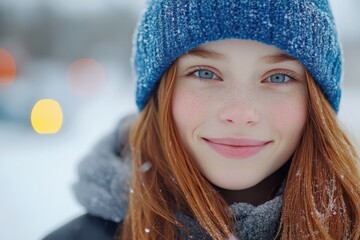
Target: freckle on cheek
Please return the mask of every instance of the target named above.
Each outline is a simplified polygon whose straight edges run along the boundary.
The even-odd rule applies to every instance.
[[[206,104],[204,103],[206,102],[196,95],[192,94],[185,94],[187,95],[183,95],[181,101],[178,103],[184,114],[191,114],[190,116],[198,115],[200,113],[204,110]]]
[[[205,116],[205,113],[208,107],[207,101],[203,97],[199,96],[195,93],[190,91],[180,91],[174,94],[173,103],[173,112],[174,116],[177,120],[179,125],[183,127],[187,126],[192,127],[196,126]]]
[[[288,106],[280,107],[281,110],[277,112],[278,122],[280,122],[285,128],[285,125],[291,125],[295,127],[296,126],[299,124],[301,125],[303,122],[305,117],[305,113],[302,113],[305,111],[303,106],[289,105],[291,106]]]

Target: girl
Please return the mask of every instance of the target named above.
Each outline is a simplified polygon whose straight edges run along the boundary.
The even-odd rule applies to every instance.
[[[80,164],[80,181],[74,188],[78,199],[94,217],[87,215],[75,220],[47,238],[54,239],[64,233],[67,239],[75,238],[120,239],[360,239],[360,197],[358,159],[355,150],[336,119],[340,99],[341,53],[331,10],[327,0],[266,0],[262,1],[232,0],[225,1],[213,0],[151,0],[138,26],[133,57],[137,79],[137,102],[140,112],[134,123],[129,117],[120,123],[120,137],[115,134],[105,139],[91,156]],[[127,131],[131,127],[128,148]]]

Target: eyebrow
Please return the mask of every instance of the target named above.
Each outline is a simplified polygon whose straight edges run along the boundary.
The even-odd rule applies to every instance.
[[[202,58],[215,58],[222,59],[226,58],[224,54],[209,50],[207,50],[200,48],[195,48],[190,51],[186,52],[187,57],[188,55],[195,56]]]
[[[273,63],[273,64],[282,62],[287,61],[299,61],[296,58],[284,53],[280,52],[280,53],[275,54],[262,57],[261,60],[262,61],[268,63]]]
[[[186,56],[196,56],[202,58],[211,58],[220,59],[224,59],[227,57],[223,54],[215,51],[209,50],[207,50],[199,47],[185,53]],[[296,58],[282,52],[271,55],[268,55],[261,58],[260,61],[267,63],[271,63],[273,64],[288,61],[298,61]]]

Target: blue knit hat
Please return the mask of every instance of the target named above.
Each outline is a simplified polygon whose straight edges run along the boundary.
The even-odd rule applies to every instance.
[[[274,46],[297,59],[306,67],[322,90],[335,112],[338,110],[341,94],[340,84],[342,64],[341,50],[333,17],[329,4],[327,0],[148,0],[148,5],[139,23],[134,41],[133,60],[134,68],[137,79],[136,100],[138,108],[142,110],[156,89],[163,74],[177,58],[194,48],[207,42],[232,38],[256,41]]]

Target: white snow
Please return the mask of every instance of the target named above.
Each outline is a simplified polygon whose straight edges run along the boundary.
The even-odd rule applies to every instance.
[[[0,121],[0,214],[0,239],[40,239],[45,234],[82,213],[83,209],[76,202],[69,187],[77,179],[75,166],[79,161],[103,135],[114,129],[115,125],[120,118],[128,113],[137,111],[134,101],[134,84],[129,80],[127,86],[121,86],[118,79],[118,83],[109,81],[109,85],[100,95],[92,99],[82,100],[81,106],[74,116],[71,123],[65,123],[59,133],[52,135],[40,135],[31,129],[30,120],[27,127],[17,123]]]

